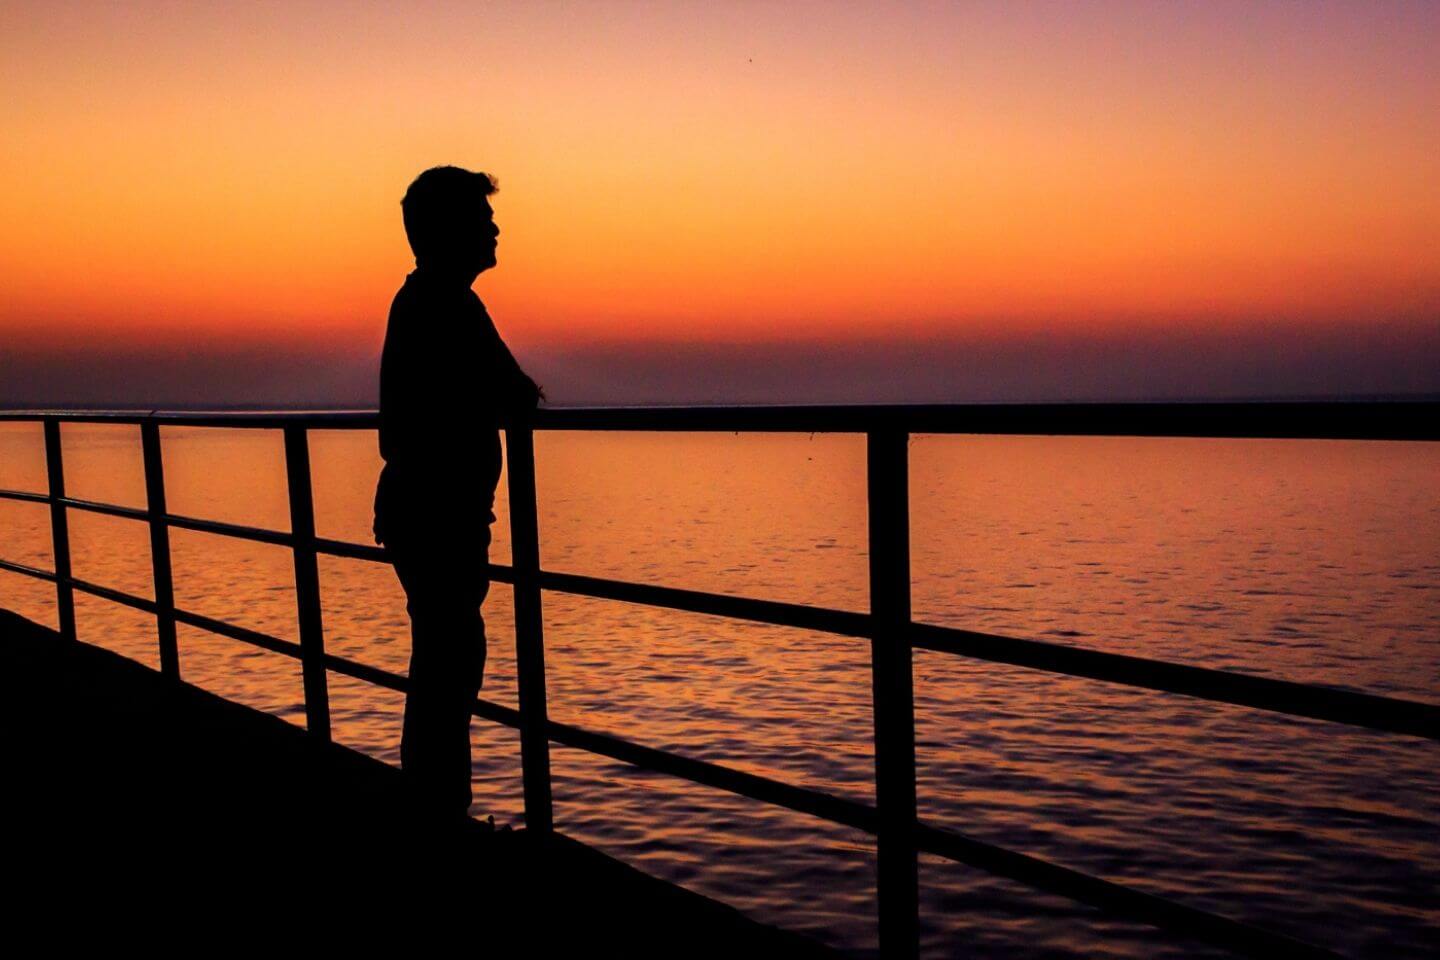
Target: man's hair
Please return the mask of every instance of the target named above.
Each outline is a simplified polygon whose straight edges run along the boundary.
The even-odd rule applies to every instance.
[[[454,166],[437,166],[424,171],[410,184],[401,202],[404,226],[411,249],[417,257],[444,250],[469,212],[466,208],[469,202],[495,194],[498,188],[498,182],[487,173],[470,171]]]

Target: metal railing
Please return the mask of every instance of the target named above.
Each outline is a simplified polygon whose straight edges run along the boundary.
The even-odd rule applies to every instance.
[[[514,586],[518,710],[477,698],[473,715],[519,729],[526,828],[542,835],[553,830],[549,749],[552,742],[789,809],[876,835],[879,934],[885,956],[913,956],[918,949],[917,854],[941,856],[1120,915],[1253,956],[1335,956],[1322,948],[919,821],[917,816],[912,651],[921,649],[1432,740],[1440,739],[1440,708],[1431,704],[914,622],[910,608],[908,437],[917,433],[1415,440],[1440,441],[1440,402],[1378,403],[1103,404],[934,406],[545,409],[506,431],[513,565],[490,565],[491,577]],[[376,413],[242,413],[0,412],[0,421],[35,420],[43,424],[49,493],[0,490],[0,497],[50,505],[54,571],[1,560],[0,568],[56,583],[59,633],[75,639],[75,589],[155,615],[162,674],[179,681],[176,623],[209,630],[301,661],[308,733],[329,740],[328,671],[404,692],[406,677],[326,653],[317,567],[318,554],[388,563],[384,549],[316,536],[307,439],[311,429],[375,429]],[[870,611],[862,613],[555,572],[539,567],[533,430],[833,432],[866,434]],[[547,718],[542,592],[547,590],[864,638],[871,644],[876,802],[874,806],[557,722]],[[289,533],[170,514],[165,503],[161,426],[279,429],[283,432],[291,521]],[[295,643],[175,607],[168,535],[172,527],[285,546],[293,551],[300,642]],[[147,495],[145,510],[67,497],[60,435],[61,422],[132,424],[140,427]],[[66,512],[73,509],[144,521],[150,526],[154,587],[153,601],[72,576]]]

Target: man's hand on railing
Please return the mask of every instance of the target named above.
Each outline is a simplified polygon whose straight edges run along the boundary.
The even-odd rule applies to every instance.
[[[522,405],[533,410],[541,401],[546,399],[543,388],[530,377],[522,373],[523,380],[521,386],[520,397]]]
[[[526,422],[540,402],[546,399],[543,389],[529,377],[520,372],[510,392],[503,399],[500,412],[503,425],[515,422]]]

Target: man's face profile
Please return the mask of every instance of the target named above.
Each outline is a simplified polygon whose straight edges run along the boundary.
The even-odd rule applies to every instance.
[[[494,220],[494,212],[488,198],[480,197],[472,213],[467,213],[465,220],[465,240],[470,262],[478,272],[488,269],[497,263],[496,254],[498,243],[499,229]]]

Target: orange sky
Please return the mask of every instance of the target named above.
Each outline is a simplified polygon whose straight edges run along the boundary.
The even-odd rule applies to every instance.
[[[520,347],[579,341],[821,340],[1060,329],[1069,333],[1282,319],[1296,325],[1437,323],[1440,303],[1440,4],[787,4],[553,5],[127,4],[9,3],[0,14],[4,192],[0,196],[0,336],[14,344],[320,339],[352,348],[378,343],[390,297],[410,265],[397,200],[420,168],[448,161],[499,176],[500,266],[476,286],[507,336]]]

